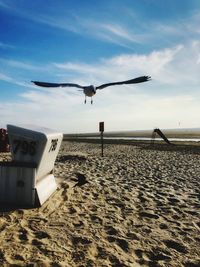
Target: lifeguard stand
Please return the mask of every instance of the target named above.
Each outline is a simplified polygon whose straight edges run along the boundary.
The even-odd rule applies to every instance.
[[[53,172],[55,161],[63,138],[63,134],[46,128],[36,127],[32,127],[27,128],[11,125],[7,125],[10,147],[12,158],[12,162],[1,162],[0,167],[0,202],[19,205],[35,206],[38,201],[40,206],[49,198],[52,193],[56,191],[57,187]]]

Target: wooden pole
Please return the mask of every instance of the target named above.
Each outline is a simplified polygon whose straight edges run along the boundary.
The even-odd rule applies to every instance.
[[[104,153],[103,149],[104,147],[103,136],[103,132],[101,132],[101,154],[102,158],[104,155],[103,151]]]
[[[103,152],[104,146],[103,134],[104,130],[104,122],[99,122],[99,128],[101,140],[101,155],[103,158],[104,154]]]

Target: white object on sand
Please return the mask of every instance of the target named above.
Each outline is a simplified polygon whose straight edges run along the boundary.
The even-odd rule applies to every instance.
[[[52,193],[56,191],[57,187],[53,173],[55,161],[63,138],[63,134],[49,129],[39,127],[31,126],[28,128],[11,125],[7,125],[9,139],[12,157],[12,162],[4,163],[0,165],[0,201],[4,202],[27,205],[34,206],[38,199],[40,206],[49,198]]]

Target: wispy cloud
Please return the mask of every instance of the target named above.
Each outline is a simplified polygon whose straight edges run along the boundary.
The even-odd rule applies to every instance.
[[[200,34],[200,32],[197,26],[200,22],[200,13],[195,13],[194,15],[186,19],[178,20],[172,23],[168,23],[166,24],[155,21],[150,21],[146,24],[142,23],[135,25],[135,19],[132,23],[132,26],[124,25],[119,21],[114,22],[109,20],[99,21],[94,17],[90,15],[90,19],[86,19],[85,16],[72,16],[70,20],[71,22],[61,19],[43,18],[43,19],[38,16],[36,19],[39,23],[40,22],[44,23],[50,26],[57,27],[63,30],[71,31],[77,34],[86,36],[108,42],[116,44],[133,49],[132,44],[137,43],[142,45],[154,43],[158,41],[162,44],[180,42],[184,38],[190,36],[190,38],[195,38],[196,34]],[[139,31],[138,26],[140,29]]]
[[[13,49],[14,47],[14,46],[6,43],[0,42],[0,48],[3,49]]]
[[[90,37],[97,38],[102,40],[111,42],[126,46],[126,42],[138,42],[140,43],[143,38],[142,35],[135,34],[131,31],[126,26],[116,22],[114,24],[110,19],[105,19],[98,21],[96,14],[92,14],[90,13],[88,17],[86,13],[81,13],[80,9],[78,13],[65,12],[65,16],[60,15],[50,14],[38,13],[36,16],[29,11],[17,8],[17,5],[10,3],[9,5],[1,3],[3,7],[11,11],[17,15],[22,17],[33,21],[39,23],[44,24],[51,27],[58,28],[65,31],[70,31],[77,34],[82,35],[86,35]],[[90,10],[87,11],[90,12]]]
[[[47,66],[44,67],[43,65],[42,67],[37,65],[37,66],[31,63],[28,63],[21,61],[14,60],[1,58],[0,59],[1,64],[4,64],[9,66],[13,68],[15,68],[27,70],[36,70],[38,71],[43,69]]]
[[[45,14],[42,10],[36,15],[29,10],[20,8],[12,2],[9,2],[9,6],[6,1],[0,1],[0,6],[9,10],[13,13],[29,20],[65,31],[72,32],[79,35],[82,35],[99,40],[116,44],[133,49],[133,44],[138,44],[142,45],[159,43],[160,46],[165,45],[170,42],[171,44],[181,42],[183,38],[192,37],[200,33],[198,26],[200,22],[200,12],[196,11],[189,17],[188,17],[165,23],[161,23],[157,21],[146,18],[144,23],[144,18],[140,17],[135,13],[131,12],[128,8],[123,8],[123,15],[127,16],[129,23],[120,20],[120,16],[114,18],[108,15],[104,18],[96,11],[92,14],[90,10],[84,11],[80,9],[75,12],[68,11],[59,13],[54,12],[53,15],[48,8]],[[6,47],[6,44],[0,43],[0,47]]]
[[[104,18],[97,16],[99,12],[83,14],[81,10],[75,15],[67,11],[65,15],[54,14],[39,12],[36,17],[31,10],[21,9],[12,1],[0,1],[0,7],[8,9],[16,15],[44,25],[65,31],[69,31],[91,39],[97,39],[104,42],[108,42],[131,48],[136,44],[140,46],[152,44],[151,51],[142,54],[130,53],[108,58],[97,58],[95,63],[90,64],[82,61],[53,62],[36,65],[30,61],[0,58],[2,69],[0,76],[1,81],[19,86],[28,89],[22,94],[16,95],[17,102],[0,102],[2,124],[10,122],[19,123],[26,123],[31,121],[35,124],[41,124],[48,127],[61,129],[66,132],[83,130],[94,131],[97,121],[106,119],[107,130],[122,129],[133,129],[158,127],[169,128],[176,127],[178,121],[182,121],[182,125],[190,127],[198,126],[200,110],[199,104],[200,100],[199,88],[200,80],[200,47],[199,34],[200,12],[196,12],[190,17],[166,23],[161,23],[157,21],[142,21],[135,13],[133,18],[129,17],[129,24],[116,18],[112,19],[108,16]],[[27,77],[44,77],[44,81],[53,81],[74,82],[86,85],[92,84],[97,85],[108,82],[130,79],[142,75],[152,75],[152,81],[142,84],[110,87],[98,91],[94,99],[94,105],[83,105],[84,95],[73,88],[56,88],[50,89],[33,86]],[[2,42],[0,48],[13,48],[10,45]]]
[[[84,83],[84,85],[94,84],[98,85],[105,82],[111,82],[117,80],[121,80],[130,79],[142,75],[148,75],[152,76],[153,80],[163,85],[168,85],[173,86],[178,85],[184,88],[197,85],[200,81],[199,75],[198,74],[200,70],[200,41],[193,41],[189,43],[175,46],[171,48],[154,51],[146,55],[128,54],[121,55],[107,59],[102,59],[93,64],[89,64],[82,62],[55,62],[48,65],[44,65],[36,66],[30,62],[28,63],[12,60],[8,60],[0,59],[2,61],[11,67],[28,71],[44,72],[46,78],[54,76],[53,81]],[[11,83],[33,88],[29,81],[26,83],[4,73],[0,73],[0,79]],[[56,81],[56,72],[58,75],[58,80]]]
[[[33,85],[30,84],[30,82],[27,82],[21,81],[17,79],[7,75],[3,73],[0,73],[0,81],[2,81],[12,84],[28,88],[34,88]]]
[[[100,40],[120,45],[121,46],[132,48],[130,44],[136,43],[141,44],[146,38],[147,37],[143,34],[139,33],[136,34],[133,29],[134,27],[131,30],[127,25],[123,25],[119,22],[113,22],[108,20],[100,21],[99,21],[94,18],[86,19],[81,17],[77,19],[82,28],[81,30],[82,34],[83,32],[89,36]]]
[[[91,78],[98,82],[108,82],[116,79],[120,80],[133,78],[135,76],[147,74],[152,76],[154,80],[169,84],[177,82],[176,75],[183,75],[180,68],[185,60],[185,56],[186,50],[188,54],[188,47],[192,54],[190,60],[189,58],[187,63],[191,65],[190,69],[193,69],[194,57],[195,57],[197,62],[199,60],[199,56],[198,51],[199,44],[197,41],[196,46],[196,52],[192,52],[191,46],[194,44],[187,45],[189,46],[178,45],[170,49],[165,49],[158,51],[154,51],[147,55],[128,54],[122,55],[117,56],[109,59],[102,59],[98,62],[94,64],[76,63],[69,62],[63,63],[54,63],[53,65],[57,68],[62,72],[67,70],[76,73],[76,76],[82,77],[87,76],[89,72]],[[174,69],[173,65],[176,65],[176,70]],[[197,68],[195,65],[195,69]]]
[[[59,88],[39,90],[33,90],[33,87],[22,94],[20,103],[13,103],[12,106],[16,112],[8,112],[9,103],[1,105],[2,122],[11,121],[26,123],[31,119],[34,124],[42,124],[49,127],[61,129],[66,132],[78,132],[87,125],[87,131],[95,131],[95,126],[98,120],[106,119],[107,130],[136,129],[159,127],[164,128],[170,128],[177,127],[179,120],[183,127],[197,127],[198,125],[200,110],[199,103],[200,99],[199,88],[200,79],[199,75],[200,69],[199,59],[200,51],[200,41],[193,41],[189,43],[176,46],[175,47],[152,52],[145,55],[138,55],[134,54],[122,55],[108,59],[104,59],[94,64],[77,63],[70,62],[54,64],[54,68],[66,74],[66,69],[73,72],[74,82],[83,81],[87,84],[94,82],[98,84],[124,79],[134,78],[138,75],[152,75],[152,81],[138,85],[134,85],[109,87],[98,92],[94,99],[95,105],[83,105],[84,98],[83,94],[72,88]],[[0,73],[0,79],[10,82],[15,82],[12,77]],[[76,95],[68,93],[75,91]],[[93,73],[89,78],[88,73]],[[193,91],[189,90],[192,86]]]
[[[0,80],[3,81],[9,82],[12,81],[12,78],[2,73],[0,73]]]
[[[38,23],[46,24],[51,27],[58,28],[65,31],[69,31],[74,33],[80,35],[88,36],[90,38],[94,38],[99,40],[117,44],[121,46],[130,47],[128,43],[142,43],[146,38],[146,34],[136,34],[131,30],[124,25],[120,25],[119,23],[114,23],[110,21],[104,21],[102,24],[102,21],[98,22],[93,16],[89,19],[85,19],[85,17],[72,15],[71,14],[66,18],[53,18],[46,15],[38,15],[37,17],[30,15],[26,17]]]
[[[5,1],[1,0],[0,1],[0,7],[7,8],[9,8],[9,6]]]

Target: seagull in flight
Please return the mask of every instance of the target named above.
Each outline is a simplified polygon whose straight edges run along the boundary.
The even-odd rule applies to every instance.
[[[107,83],[95,87],[94,85],[84,86],[78,84],[72,83],[54,83],[35,81],[30,81],[33,83],[38,86],[43,87],[76,87],[82,90],[85,95],[85,99],[84,103],[86,104],[86,97],[91,97],[91,105],[93,102],[92,97],[96,94],[96,90],[100,90],[105,88],[109,86],[119,85],[128,84],[133,84],[145,82],[151,80],[151,77],[149,76],[141,76],[136,78],[124,81]]]

